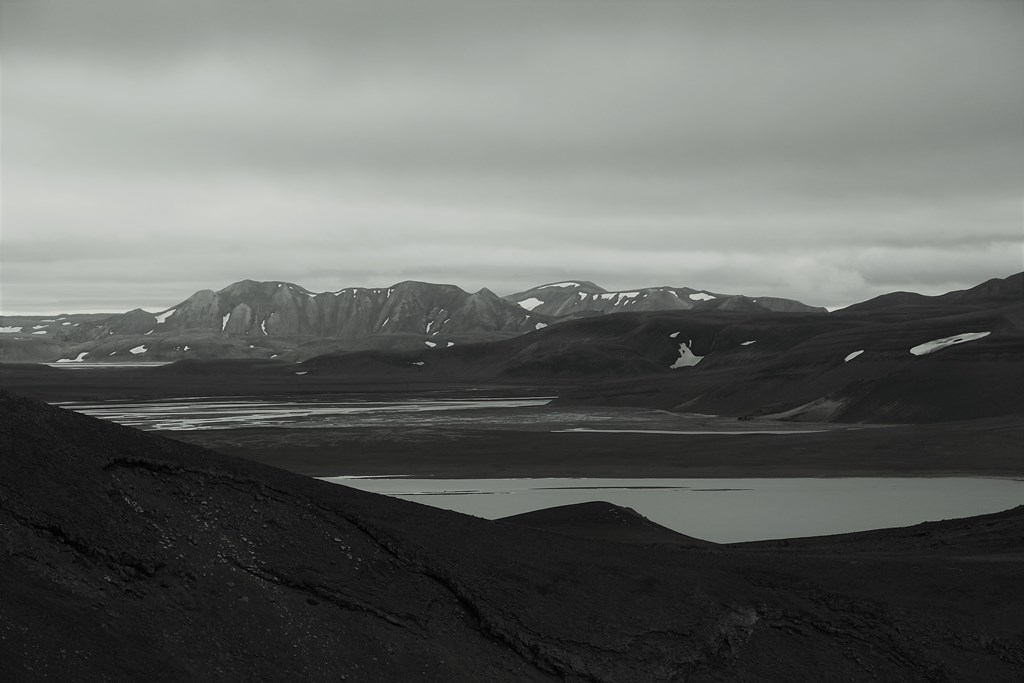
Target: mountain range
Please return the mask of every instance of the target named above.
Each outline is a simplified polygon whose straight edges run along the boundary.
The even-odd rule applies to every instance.
[[[318,294],[289,282],[243,280],[217,291],[201,290],[171,308],[154,313],[138,309],[115,315],[89,314],[0,318],[0,360],[88,361],[163,360],[228,357],[282,357],[300,359],[331,351],[370,349],[408,349],[428,343],[432,345],[487,341],[517,336],[563,320],[626,311],[684,310],[727,310],[753,313],[825,311],[793,300],[770,297],[753,298],[682,288],[659,287],[610,292],[588,281],[552,283],[501,298],[485,287],[471,294],[454,285],[407,281],[385,288],[348,288]]]

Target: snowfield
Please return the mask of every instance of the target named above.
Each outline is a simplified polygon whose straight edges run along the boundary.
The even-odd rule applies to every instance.
[[[991,334],[990,330],[983,332],[969,332],[930,341],[916,346],[910,349],[910,353],[917,356],[927,355],[952,345],[954,345],[983,338]]]
[[[157,324],[161,324],[165,322],[165,320],[177,311],[173,308],[166,311],[155,316]]]
[[[844,362],[848,362],[854,359],[863,353],[864,353],[864,350],[858,350],[849,354],[844,358]]]
[[[148,351],[147,346],[145,345],[140,345],[130,349],[130,353],[136,355],[144,353]]]
[[[689,299],[697,301],[707,301],[715,299],[716,297],[712,295],[705,292],[698,292],[689,295]]]
[[[22,331],[22,327],[5,326],[0,328],[0,333],[19,333]]]
[[[526,310],[531,311],[545,302],[535,297],[531,297],[518,302],[517,301],[517,306],[518,305]]]
[[[683,367],[691,367],[696,365],[702,360],[703,356],[695,356],[686,343],[681,343],[679,350],[680,356],[670,367],[670,369],[675,369]]]
[[[56,361],[58,363],[81,363],[88,354],[88,351],[79,353],[77,357],[73,359],[69,359],[63,358]]]

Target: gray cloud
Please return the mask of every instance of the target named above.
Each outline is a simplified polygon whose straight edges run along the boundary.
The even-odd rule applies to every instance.
[[[291,280],[315,289],[423,278],[508,292],[563,277],[584,277],[609,287],[669,284],[793,297],[836,306],[896,288],[935,293],[1024,269],[1024,94],[1016,75],[1024,56],[1024,5],[1018,2],[681,2],[195,3],[77,2],[0,0],[4,49],[2,310],[56,311],[69,301],[69,283],[84,308],[170,305],[194,290],[246,277]]]

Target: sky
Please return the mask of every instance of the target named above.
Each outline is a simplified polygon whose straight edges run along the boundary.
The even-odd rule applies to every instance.
[[[163,310],[202,288],[218,289],[240,279],[286,280],[317,292],[422,279],[507,294],[561,279],[587,279],[613,290],[668,285],[755,296],[774,294],[834,308],[897,289],[939,294],[1024,270],[1024,3],[1019,0],[716,0],[710,1],[492,0],[411,2],[46,0],[0,0],[0,313]]]

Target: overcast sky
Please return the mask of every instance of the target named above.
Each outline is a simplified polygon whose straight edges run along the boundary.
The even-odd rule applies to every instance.
[[[202,288],[218,289],[238,279],[286,280],[320,291],[417,279],[508,293],[559,279],[586,278],[610,289],[669,284],[751,295],[779,295],[833,308],[896,289],[936,294],[1024,270],[1024,4],[1016,0],[604,2],[592,0],[407,2],[0,0],[3,229],[0,233],[0,309],[3,313],[162,310]]]

